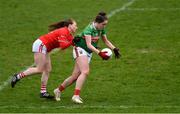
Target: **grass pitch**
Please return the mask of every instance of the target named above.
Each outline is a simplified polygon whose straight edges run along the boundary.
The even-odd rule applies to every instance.
[[[82,91],[81,95],[85,102],[82,106],[71,103],[71,98],[73,94],[74,85],[66,89],[62,95],[61,102],[52,101],[39,98],[40,82],[40,75],[37,75],[23,79],[18,83],[14,89],[10,88],[10,84],[6,86],[7,81],[12,74],[20,71],[33,64],[33,56],[31,49],[33,41],[43,34],[47,33],[47,26],[62,19],[72,17],[77,21],[80,33],[84,27],[94,18],[99,11],[104,10],[109,14],[118,9],[123,8],[126,4],[132,2],[129,0],[101,0],[97,1],[87,0],[25,0],[21,1],[15,0],[0,0],[0,73],[0,112],[12,113],[15,112],[47,112],[51,113],[76,112],[99,112],[103,113],[108,112],[135,112],[139,113],[146,112],[156,113],[169,112],[180,112],[180,59],[180,31],[180,7],[179,0],[137,0],[121,11],[110,17],[107,29],[109,38],[115,45],[121,49],[122,58],[119,60],[112,59],[108,61],[102,61],[98,56],[94,54],[91,64],[91,71]],[[53,89],[57,87],[65,78],[71,74],[74,62],[72,58],[72,47],[63,52],[57,52],[51,55],[53,69],[48,84],[48,91],[52,93]],[[101,41],[100,47],[105,47]]]

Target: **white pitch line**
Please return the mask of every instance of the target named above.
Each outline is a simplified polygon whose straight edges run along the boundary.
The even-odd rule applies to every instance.
[[[136,1],[134,0],[132,0],[130,1],[125,4],[120,8],[116,9],[112,11],[107,15],[108,17],[109,18],[110,18],[115,15],[115,14],[125,10],[125,9],[131,5]],[[11,81],[11,77],[9,77],[8,80],[7,80],[3,82],[2,83],[0,86],[0,91],[4,89],[10,82]],[[58,51],[56,50],[51,53],[53,54],[57,52]],[[33,63],[31,66],[28,67],[30,67],[34,65]],[[26,68],[27,68],[27,67],[26,66]],[[25,69],[24,68],[24,70],[25,70]],[[22,71],[23,71],[23,70],[22,69]]]
[[[180,8],[128,8],[125,10],[130,11],[180,11]]]
[[[24,107],[15,105],[13,106],[1,106],[0,109],[4,109],[9,108],[7,109],[12,108],[10,109],[14,108],[19,109],[19,108],[32,109],[57,109],[61,108],[68,109],[79,109],[92,108],[107,109],[125,109],[140,108],[180,108],[180,106],[161,106],[163,105],[159,106],[142,106],[144,105],[140,106],[136,105],[134,106],[130,105],[132,106],[122,105],[116,106],[108,105],[110,106],[106,105],[105,106],[101,105],[84,105],[68,106],[62,106],[64,105],[52,107],[46,106],[26,106]]]
[[[4,89],[4,87],[6,87],[9,83],[11,81],[11,77],[9,77],[8,80],[4,81],[0,86],[0,91]]]
[[[112,11],[107,15],[109,18],[116,14],[117,13],[118,13],[127,9],[127,7],[128,7],[133,4],[136,0],[132,0],[126,3],[120,8],[116,9]]]
[[[9,85],[12,78],[11,75],[9,78],[0,85],[0,91],[4,89],[7,85]],[[24,68],[22,71],[26,70],[26,69],[35,65],[34,62],[33,64],[29,66]]]

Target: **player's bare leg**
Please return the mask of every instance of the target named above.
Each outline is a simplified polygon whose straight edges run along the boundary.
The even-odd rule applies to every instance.
[[[60,101],[60,97],[63,90],[74,83],[78,77],[80,73],[80,71],[76,62],[74,68],[72,75],[70,76],[66,79],[64,81],[60,86],[59,84],[59,87],[54,90],[55,97],[56,101]]]
[[[88,57],[86,56],[81,56],[77,58],[76,61],[80,70],[81,73],[80,74],[76,81],[76,84],[73,97],[72,96],[72,101],[76,103],[80,103],[79,104],[83,103],[82,99],[80,97],[80,92],[83,85],[89,73],[89,68]]]
[[[36,66],[37,67],[31,67],[24,71],[19,73],[20,74],[15,74],[12,79],[11,82],[11,83],[12,89],[18,81],[23,78],[34,74],[42,73],[45,68],[46,59],[46,55],[42,53],[34,53],[34,59]]]
[[[43,98],[50,98],[50,99],[55,97],[53,96],[48,93],[46,88],[47,86],[49,75],[51,71],[52,67],[51,68],[51,63],[50,56],[47,54],[46,56],[45,69],[42,74],[41,81],[41,86],[40,97]]]

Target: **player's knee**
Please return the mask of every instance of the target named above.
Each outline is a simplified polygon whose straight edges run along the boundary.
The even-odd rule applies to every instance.
[[[89,70],[85,70],[80,73],[84,74],[86,76],[90,75],[89,74]]]
[[[48,68],[47,67],[46,72],[48,72],[48,73],[52,71],[52,68]]]
[[[72,75],[73,78],[77,78],[80,74],[80,72],[73,72]]]
[[[41,73],[46,69],[44,67],[37,67],[37,72]]]

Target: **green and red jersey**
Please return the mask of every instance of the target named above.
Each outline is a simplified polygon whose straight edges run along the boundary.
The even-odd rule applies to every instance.
[[[106,35],[106,33],[104,29],[100,30],[97,30],[94,25],[94,23],[89,24],[85,29],[84,29],[82,33],[78,35],[80,37],[80,41],[76,42],[75,45],[75,46],[80,47],[87,51],[88,53],[92,53],[92,52],[87,46],[85,39],[86,37],[84,36],[91,36],[91,43],[96,49],[97,47],[98,41],[102,36]]]

